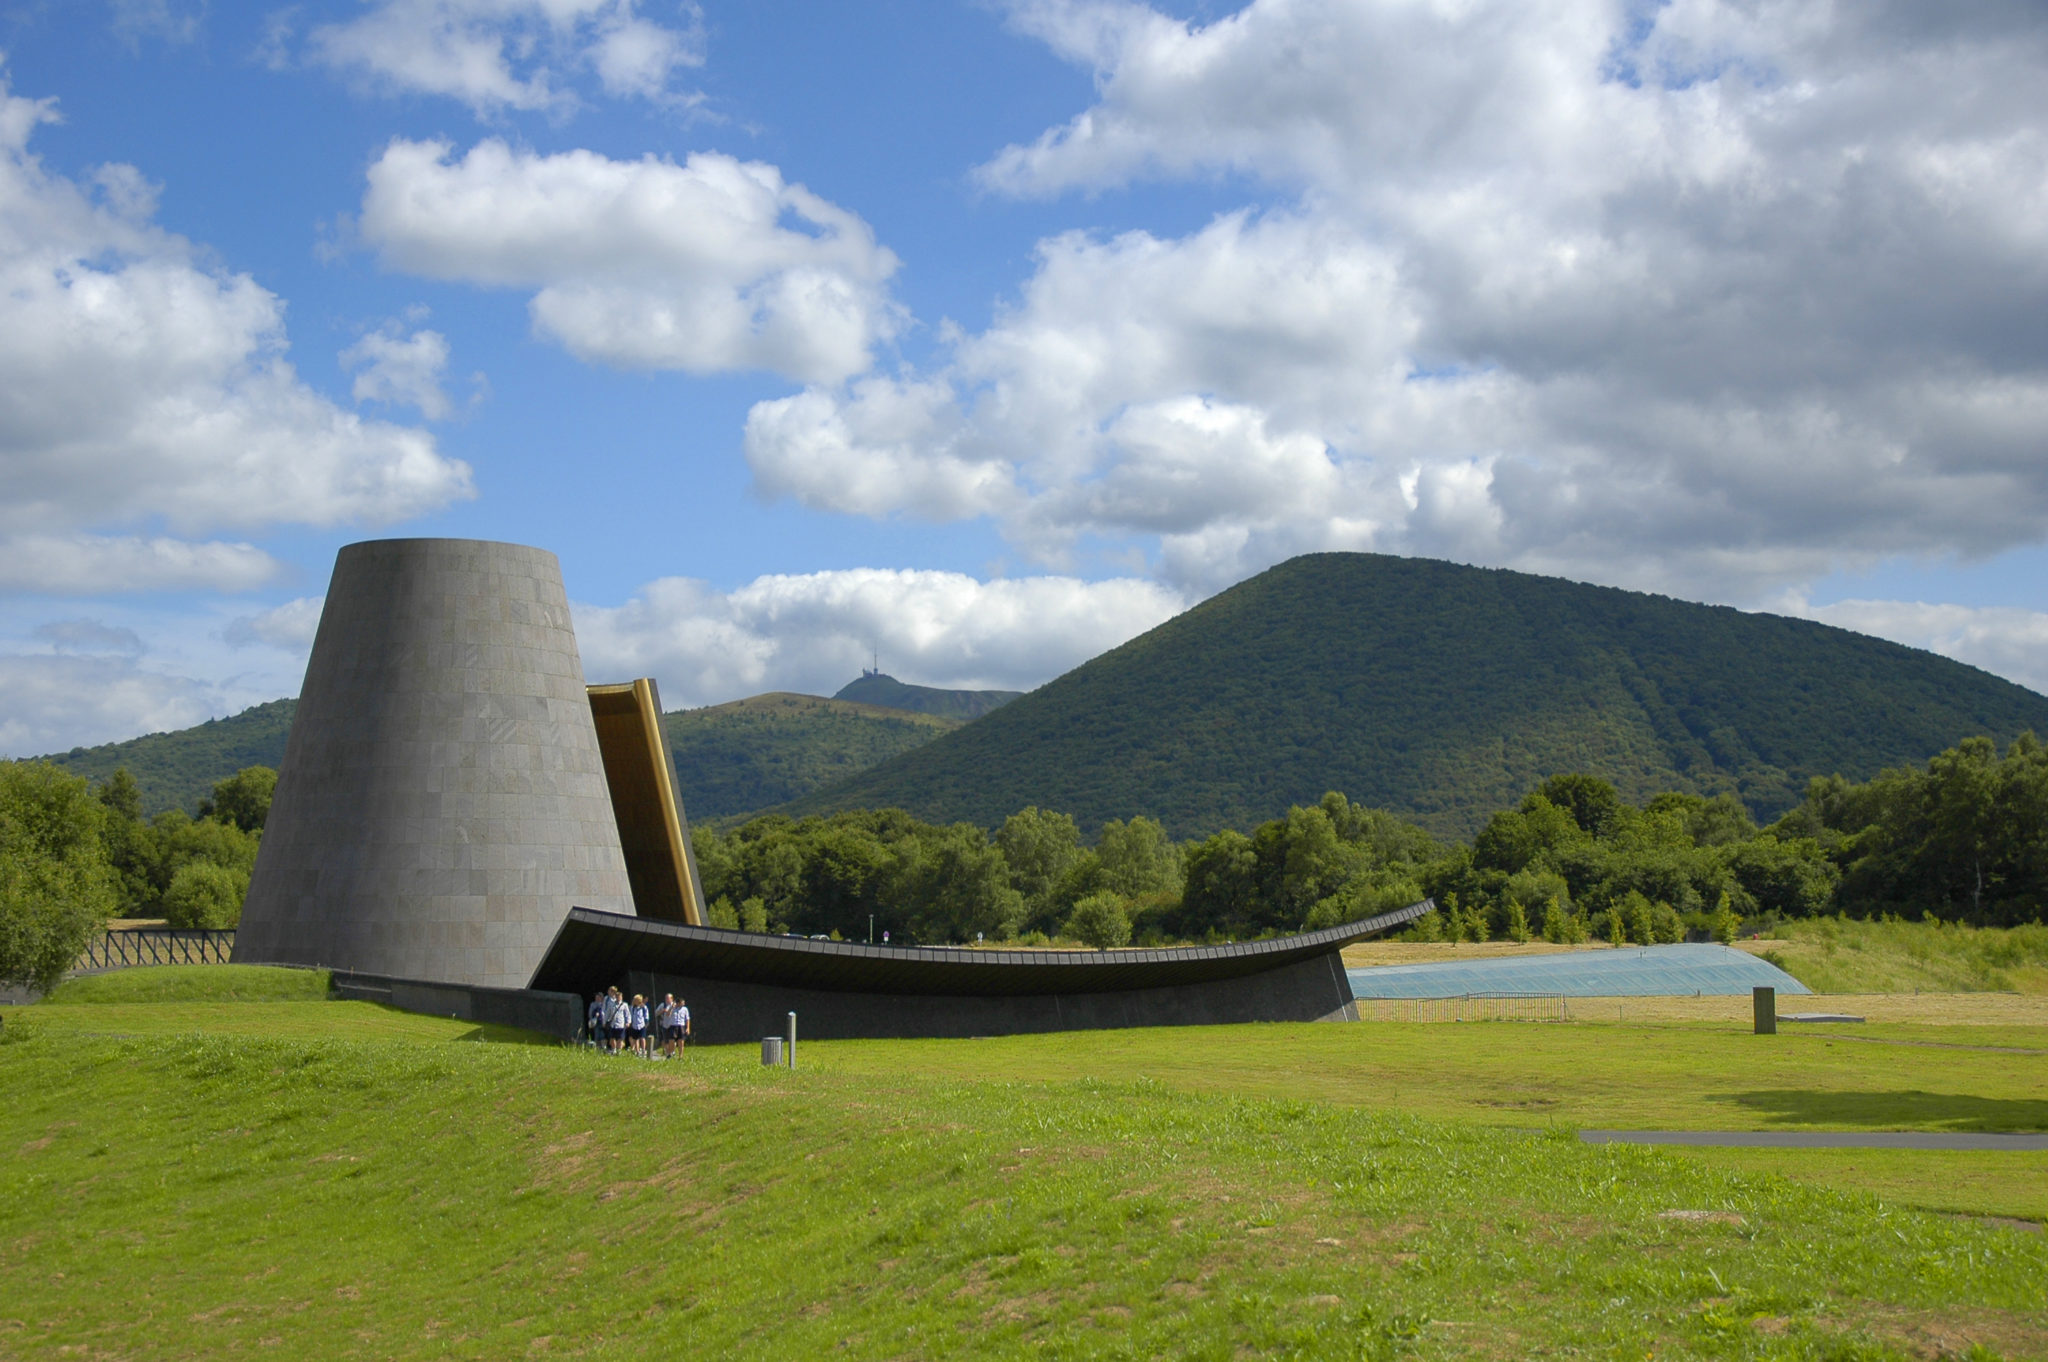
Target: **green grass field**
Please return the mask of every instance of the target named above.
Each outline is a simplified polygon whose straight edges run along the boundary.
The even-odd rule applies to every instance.
[[[1725,1027],[1562,1024],[1263,1026],[942,1042],[805,1043],[798,1071],[762,1070],[752,1046],[697,1051],[679,1065],[610,1060],[563,1047],[469,1043],[505,1034],[355,1002],[194,1002],[205,980],[171,974],[130,983],[136,1002],[59,1001],[4,1011],[0,1068],[0,1356],[733,1357],[1723,1357],[1852,1359],[2048,1355],[2048,1237],[1991,1220],[1910,1209],[1913,1198],[1839,1188],[1923,1186],[1922,1204],[2021,1215],[2010,1188],[2048,1185],[2048,1163],[2027,1154],[1987,1175],[1980,1156],[1844,1156],[1831,1167],[1791,1167],[1778,1151],[1670,1151],[1578,1144],[1577,1125],[2040,1129],[2048,1112],[2041,1055],[1731,1034]]]
[[[1835,994],[1986,992],[2048,993],[2048,925],[1980,929],[1958,924],[1822,917],[1779,924],[1767,939],[1743,940],[1737,945],[1766,957],[1818,993]]]

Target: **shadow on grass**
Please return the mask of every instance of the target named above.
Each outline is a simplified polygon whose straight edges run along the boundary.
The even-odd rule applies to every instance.
[[[458,1042],[487,1042],[491,1043],[549,1047],[554,1047],[563,1044],[557,1038],[538,1032],[489,1023],[484,1023],[451,1038]]]
[[[1919,1091],[1869,1091],[1766,1090],[1717,1096],[1715,1100],[1731,1102],[1775,1122],[1793,1124],[1899,1127],[1977,1132],[2048,1130],[2048,1100],[2000,1099]]]

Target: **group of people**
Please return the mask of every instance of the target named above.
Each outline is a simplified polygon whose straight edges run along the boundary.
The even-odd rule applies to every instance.
[[[630,1053],[645,1059],[680,1058],[692,1029],[688,1005],[669,993],[651,1011],[644,995],[634,994],[629,1001],[616,985],[593,997],[586,1018],[587,1043],[603,1052],[613,1054]]]

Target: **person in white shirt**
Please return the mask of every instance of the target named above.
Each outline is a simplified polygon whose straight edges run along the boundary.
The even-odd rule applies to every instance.
[[[650,1058],[648,1035],[650,1017],[644,996],[635,994],[630,1008],[631,1042],[632,1052],[645,1059]]]
[[[628,1027],[628,1006],[618,988],[614,986],[607,992],[605,1021],[607,1040],[607,1048],[610,1053],[617,1054],[624,1048]]]
[[[686,1046],[691,1029],[691,1018],[689,1009],[683,1000],[678,1000],[673,1015],[674,1039],[676,1053],[679,1058]]]

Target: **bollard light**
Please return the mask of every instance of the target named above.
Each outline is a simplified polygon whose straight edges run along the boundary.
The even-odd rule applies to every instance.
[[[789,1068],[794,1069],[796,1054],[797,1022],[797,1015],[795,1011],[790,1011],[787,1015],[787,1042],[786,1063]]]

